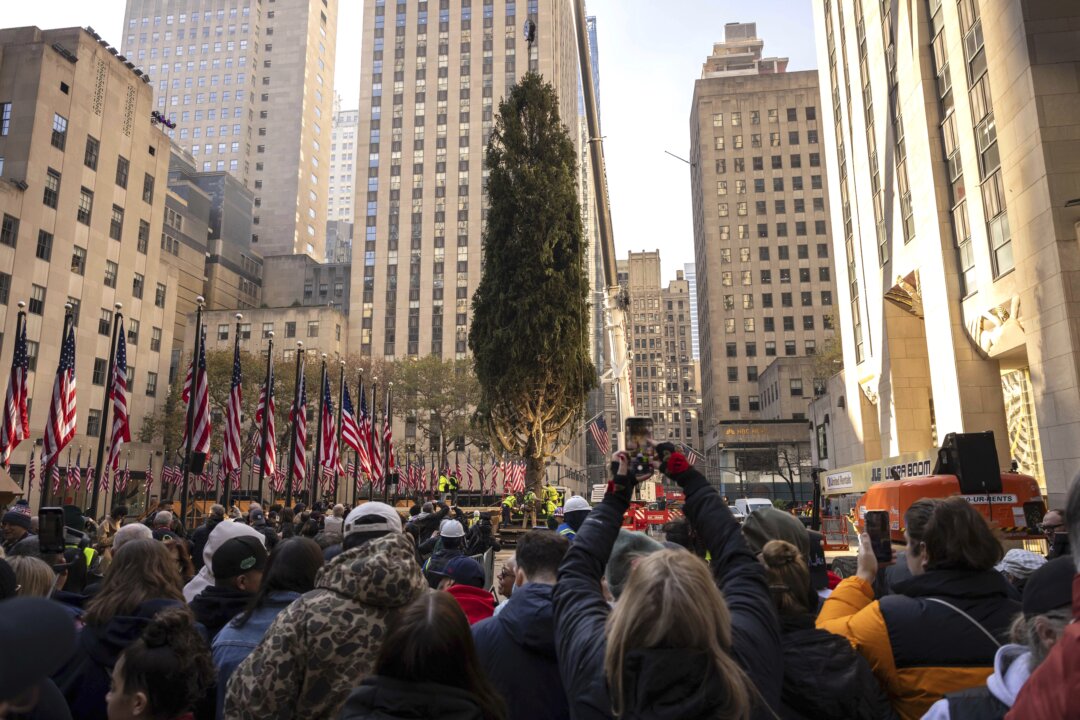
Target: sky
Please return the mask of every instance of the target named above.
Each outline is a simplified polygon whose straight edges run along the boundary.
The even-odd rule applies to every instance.
[[[694,261],[689,166],[665,154],[665,150],[685,158],[689,155],[689,117],[694,84],[714,42],[723,40],[723,25],[729,22],[757,22],[758,36],[765,40],[764,54],[790,57],[789,71],[813,69],[816,65],[810,0],[587,0],[587,12],[597,17],[602,125],[617,254],[624,258],[627,252],[660,249],[664,281],[674,279],[676,270]],[[36,25],[42,27],[91,26],[104,38],[119,48],[122,41],[125,0],[39,0],[35,2],[1,1],[0,26]],[[356,108],[360,88],[362,0],[340,0],[335,86],[345,109]]]

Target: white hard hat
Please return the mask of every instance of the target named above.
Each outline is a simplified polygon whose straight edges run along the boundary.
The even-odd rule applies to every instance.
[[[587,500],[581,496],[574,496],[567,501],[564,507],[564,513],[568,513],[578,511],[590,511],[591,507]]]
[[[464,530],[460,522],[456,520],[447,520],[441,525],[440,536],[447,538],[457,538],[464,537]]]
[[[345,519],[344,528],[344,534],[347,535],[353,532],[361,532],[366,533],[391,531],[396,532],[402,532],[401,516],[390,506],[382,502],[372,501],[363,504],[352,510]]]

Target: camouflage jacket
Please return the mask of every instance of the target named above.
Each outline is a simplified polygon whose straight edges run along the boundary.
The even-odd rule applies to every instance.
[[[262,641],[238,667],[229,680],[224,703],[224,718],[249,720],[300,718],[311,720],[336,718],[352,689],[372,673],[390,614],[417,599],[427,588],[409,538],[403,534],[393,534],[344,552],[320,569],[315,589],[295,601],[277,616]]]

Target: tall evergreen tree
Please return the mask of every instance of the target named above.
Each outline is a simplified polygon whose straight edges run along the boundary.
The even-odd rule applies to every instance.
[[[526,458],[528,486],[542,485],[546,458],[560,454],[580,428],[586,395],[596,384],[596,373],[588,352],[589,288],[584,264],[586,247],[577,189],[576,150],[558,114],[558,98],[553,86],[534,73],[528,73],[501,103],[485,158],[489,206],[483,237],[484,263],[481,281],[473,300],[473,316],[469,342],[481,391],[476,418],[496,449]]]

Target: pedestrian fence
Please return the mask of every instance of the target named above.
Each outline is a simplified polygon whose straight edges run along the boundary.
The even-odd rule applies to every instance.
[[[471,557],[483,567],[485,578],[484,583],[484,588],[490,590],[494,588],[494,548],[490,548],[482,554],[472,555]]]

